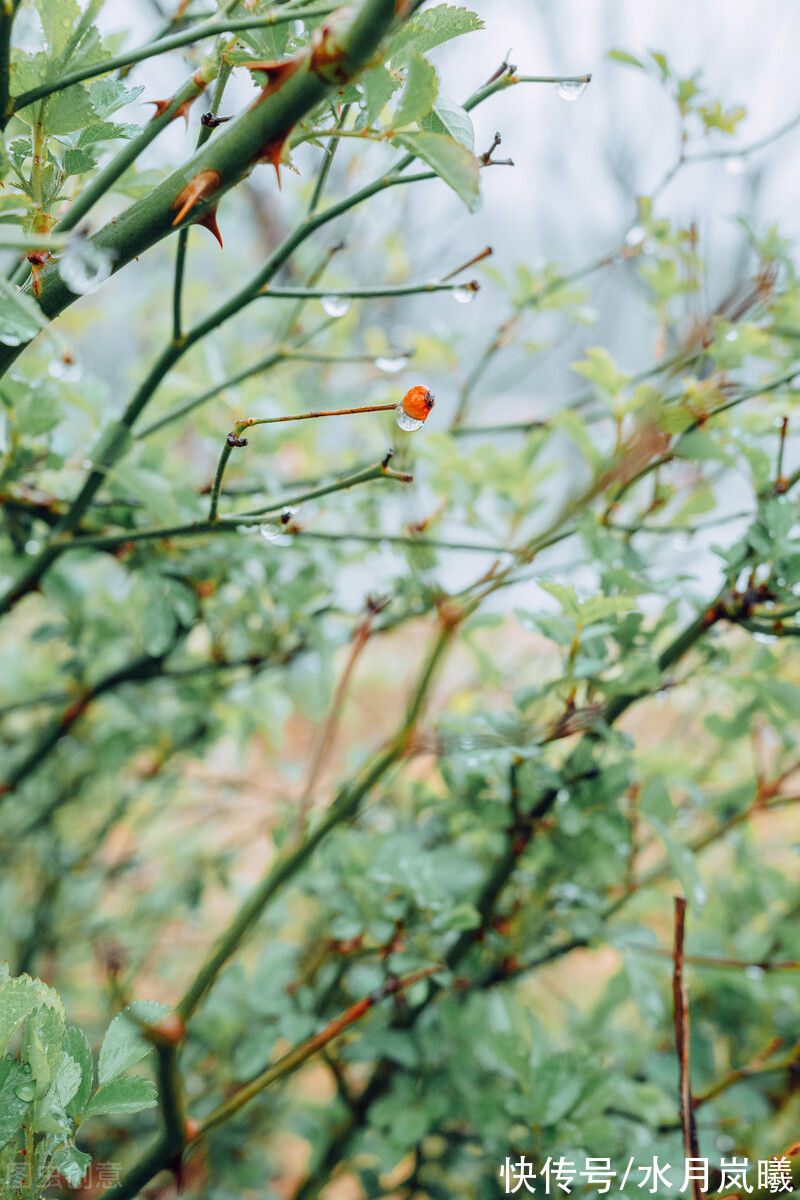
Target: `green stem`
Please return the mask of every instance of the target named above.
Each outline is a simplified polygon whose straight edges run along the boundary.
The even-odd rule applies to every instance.
[[[178,1068],[176,1046],[156,1046],[159,1093],[163,1130],[158,1140],[153,1146],[120,1181],[102,1193],[103,1200],[131,1200],[138,1196],[145,1184],[163,1169],[178,1161],[185,1146],[186,1138],[182,1080]]]
[[[189,231],[189,225],[180,229],[177,240],[175,271],[173,289],[173,341],[179,343],[182,338],[182,299]],[[228,81],[233,68],[229,63],[223,62],[216,83],[210,106],[210,112],[216,117]],[[201,125],[195,149],[200,149],[210,137],[212,130],[209,125]]]
[[[3,0],[0,4],[0,120],[5,120],[5,115],[9,110],[9,76],[11,53],[11,41],[14,17],[19,0]]]
[[[490,543],[452,541],[424,536],[374,533],[368,533],[350,530],[342,532],[322,531],[290,528],[287,532],[301,540],[318,540],[335,542],[350,541],[380,546],[384,544],[422,548],[481,553],[497,555],[514,553],[509,548]]]
[[[411,477],[378,466],[348,477],[336,482],[276,501],[257,511],[174,525],[125,531],[120,533],[95,535],[89,534],[76,536],[55,545],[56,553],[77,549],[88,548],[110,550],[124,544],[181,537],[204,536],[219,533],[235,534],[245,527],[257,527],[270,523],[269,515],[319,497],[374,480],[385,479],[409,482]]]
[[[338,6],[334,3],[325,3],[302,8],[271,11],[263,15],[223,20],[211,20],[99,62],[88,65],[63,75],[59,79],[49,81],[18,95],[11,100],[7,115],[18,112],[30,104],[74,85],[207,38],[218,35],[289,23],[294,20],[309,19],[329,14]]]
[[[437,671],[455,632],[456,624],[449,624],[441,628],[426,659],[415,689],[398,730],[385,747],[371,758],[352,782],[342,788],[315,827],[298,846],[281,852],[260,884],[252,891],[213,948],[176,1008],[177,1014],[187,1021],[202,1002],[223,968],[240,946],[251,928],[283,885],[305,865],[318,845],[332,829],[355,816],[364,798],[405,751],[409,736],[420,716],[424,702]]]
[[[216,68],[210,60],[206,60],[199,70],[178,89],[167,108],[149,121],[138,136],[130,141],[111,159],[73,200],[64,215],[54,227],[56,233],[66,232],[75,228],[94,206],[97,201],[109,191],[126,170],[136,162],[143,152],[170,123],[176,115],[200,95],[216,74]],[[66,299],[65,304],[72,302]]]
[[[315,182],[308,210],[309,214],[316,211],[322,196],[339,142],[337,138],[332,136],[329,140],[324,152],[322,161]],[[336,132],[340,132],[343,128],[350,110],[350,104],[343,106],[336,125]]]
[[[408,176],[399,174],[414,161],[414,155],[406,154],[398,161],[393,169],[338,203],[307,217],[269,257],[266,263],[251,281],[185,335],[180,344],[171,343],[161,354],[126,409],[121,420],[105,432],[103,441],[113,443],[106,453],[104,467],[110,466],[122,452],[122,445],[113,442],[113,435],[123,425],[128,432],[164,377],[188,349],[232,317],[253,300],[300,244],[320,227],[386,188],[433,177],[431,171]],[[4,615],[22,598],[38,587],[40,580],[65,546],[51,541],[33,560],[0,598],[0,616]],[[104,479],[104,470],[90,472],[73,506],[63,519],[58,531],[72,533]],[[373,8],[378,8],[388,25],[391,19],[385,11],[387,0],[366,0],[351,28],[351,40],[355,49],[351,57],[368,54],[368,47],[365,43]],[[53,285],[52,303],[46,310],[53,317],[75,299],[68,290],[64,293],[51,271],[49,277]],[[471,109],[509,83],[498,80],[473,94],[465,103],[465,107]],[[0,349],[0,375],[7,369],[24,347],[20,346]],[[161,188],[150,194],[148,210],[160,203]],[[102,232],[111,240],[119,237],[119,229],[107,230]],[[147,216],[135,205],[127,213],[136,212],[140,223]],[[211,148],[218,147],[224,134],[210,142]],[[124,213],[115,226],[123,223]],[[277,115],[273,124],[281,124]],[[275,116],[271,106],[268,116]]]
[[[294,1072],[305,1062],[356,1022],[360,1020],[380,1001],[390,995],[395,995],[434,973],[435,969],[416,972],[402,980],[384,986],[376,992],[353,1004],[339,1017],[330,1022],[324,1029],[302,1042],[236,1092],[232,1096],[201,1121],[199,1134],[202,1135],[231,1118],[262,1091]]]
[[[356,299],[390,297],[462,290],[477,291],[479,286],[475,280],[468,283],[449,283],[431,282],[373,287],[354,287],[342,289],[333,289],[278,287],[265,286],[259,293],[262,297],[288,299],[323,299],[328,297],[337,298]]]

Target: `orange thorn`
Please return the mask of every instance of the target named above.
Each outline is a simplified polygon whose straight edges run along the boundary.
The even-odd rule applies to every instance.
[[[257,161],[267,161],[271,162],[276,172],[277,179],[279,190],[281,186],[280,168],[284,149],[289,136],[290,130],[286,130],[267,141],[263,146],[257,157]]]
[[[188,128],[188,111],[194,101],[197,97],[193,96],[182,102],[177,108],[170,119],[171,121],[179,117],[183,117]],[[152,119],[154,120],[162,115],[174,102],[174,97],[163,100],[153,100],[145,102],[155,106],[155,111]]]
[[[281,85],[297,71],[307,56],[307,51],[303,51],[292,59],[273,61],[262,60],[245,62],[242,65],[252,71],[265,72],[267,79],[266,85],[262,89],[256,103],[260,103],[264,99],[279,89]]]
[[[173,226],[178,225],[197,203],[216,192],[221,182],[221,177],[218,171],[212,169],[199,172],[182,190],[172,203],[172,209],[178,209],[178,213],[172,222]]]
[[[199,220],[197,224],[201,225],[209,230],[218,242],[221,249],[223,248],[223,242],[217,222],[217,208],[215,207],[208,210]]]

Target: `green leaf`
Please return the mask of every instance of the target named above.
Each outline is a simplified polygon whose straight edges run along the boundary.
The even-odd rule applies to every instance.
[[[459,105],[440,91],[431,110],[420,123],[424,130],[435,133],[448,134],[473,152],[475,142],[473,125],[468,113]]]
[[[0,1053],[5,1052],[10,1037],[26,1018],[39,1006],[48,1006],[60,1014],[63,1021],[63,1005],[57,993],[41,981],[25,975],[13,978],[9,977],[7,964],[2,964],[3,969],[0,973]]]
[[[380,118],[381,113],[395,91],[402,85],[389,71],[385,66],[381,65],[363,75],[360,82],[364,92],[363,125],[370,126]]]
[[[30,1088],[30,1074],[25,1072],[24,1067],[13,1057],[9,1055],[0,1060],[0,1150],[18,1135],[20,1126],[33,1094],[26,1097],[26,1087]]]
[[[468,10],[442,4],[435,7],[418,13],[402,27],[391,41],[387,57],[391,60],[403,57],[411,46],[419,53],[426,53],[435,47],[454,38],[483,28],[483,22],[475,13]]]
[[[79,1063],[66,1052],[62,1050],[59,1057],[47,1096],[47,1104],[61,1110],[65,1109],[75,1096],[82,1082],[82,1069]]]
[[[8,345],[18,345],[29,341],[37,335],[46,322],[42,312],[30,297],[22,293],[5,279],[0,277],[0,341]]]
[[[75,28],[82,14],[76,0],[35,0],[46,44],[52,58],[58,59],[67,48]]]
[[[79,1150],[74,1144],[69,1144],[58,1149],[52,1159],[52,1168],[64,1177],[70,1187],[76,1188],[80,1186],[87,1172],[92,1160],[89,1154]]]
[[[81,129],[97,120],[87,88],[76,84],[54,95],[48,102],[46,109],[46,124],[47,132],[54,135],[64,135]]]
[[[61,1047],[65,1031],[64,1015],[62,1006],[55,1008],[43,1005],[34,1009],[25,1022],[22,1033],[21,1050],[23,1060],[29,1064],[36,1082],[36,1095],[39,1099],[47,1094],[56,1076],[61,1057]]]
[[[613,49],[607,52],[607,59],[626,65],[641,69],[645,69],[645,64],[637,57],[631,53],[621,49]]]
[[[105,121],[109,116],[123,107],[135,101],[144,92],[144,87],[140,86],[130,89],[119,80],[107,77],[89,82],[86,87],[93,109],[99,118]]]
[[[616,396],[630,380],[630,376],[623,373],[618,370],[607,350],[603,347],[588,348],[586,359],[572,363],[572,369],[611,396]]]
[[[72,1116],[78,1116],[83,1110],[91,1094],[93,1075],[92,1054],[87,1038],[81,1030],[74,1026],[67,1026],[63,1044],[64,1051],[78,1064],[81,1074],[77,1089],[67,1105],[67,1113]]]
[[[89,1102],[84,1111],[84,1119],[94,1116],[133,1113],[155,1106],[157,1099],[157,1091],[153,1082],[141,1076],[131,1075],[113,1079],[98,1090]]]
[[[151,1001],[138,1001],[117,1015],[111,1023],[102,1044],[98,1061],[98,1082],[104,1085],[119,1076],[130,1067],[145,1057],[151,1048],[151,1044],[143,1037],[133,1017],[140,1021],[155,1022],[169,1010],[167,1006]]]
[[[435,68],[417,52],[412,50],[409,59],[405,86],[392,122],[395,128],[403,128],[417,122],[430,111],[436,97],[438,88],[438,81]]]
[[[84,150],[71,148],[66,151],[63,160],[63,166],[65,177],[69,176],[83,174],[93,169],[96,164],[96,160]]]
[[[398,134],[393,140],[426,162],[459,196],[471,211],[475,211],[480,207],[479,170],[478,160],[465,146],[446,135],[425,132]]]

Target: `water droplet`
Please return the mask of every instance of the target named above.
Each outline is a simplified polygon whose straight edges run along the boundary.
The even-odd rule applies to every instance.
[[[740,155],[734,155],[725,159],[724,168],[727,173],[734,176],[738,176],[743,174],[747,167],[747,163],[745,157]]]
[[[583,80],[566,80],[561,82],[557,86],[557,92],[560,98],[568,102],[573,102],[579,98],[587,88],[587,81]]]
[[[23,338],[16,333],[10,330],[0,331],[0,342],[8,346],[18,346],[22,344]]]
[[[30,1064],[23,1063],[21,1069],[25,1078],[15,1086],[13,1090],[17,1098],[25,1102],[30,1102],[35,1098],[36,1090],[36,1082],[31,1076],[32,1074]]]
[[[454,289],[452,293],[453,299],[460,304],[468,304],[476,297],[477,290],[467,286]]]
[[[733,329],[724,335],[727,342],[734,342],[738,340],[739,334],[736,329]]]
[[[69,289],[79,295],[90,293],[102,284],[111,274],[113,263],[113,255],[93,242],[84,234],[79,232],[68,243],[59,261],[59,274]]]
[[[396,423],[402,430],[410,432],[420,429],[425,424],[423,420],[416,419],[407,414],[401,406],[396,409]]]
[[[764,970],[760,967],[758,965],[752,964],[745,969],[745,973],[748,978],[752,980],[757,980],[762,978],[764,974]]]
[[[67,382],[74,382],[80,380],[83,374],[83,370],[80,364],[68,353],[65,354],[53,360],[49,365],[49,374],[54,378]]]
[[[375,364],[378,369],[384,373],[389,374],[394,374],[400,372],[407,365],[409,360],[408,355],[395,356],[397,357],[383,356],[375,358]]]
[[[636,224],[629,229],[624,240],[626,245],[630,247],[637,246],[644,242],[646,235],[646,229],[640,224]]]
[[[284,532],[279,524],[269,524],[260,528],[259,532],[262,538],[271,543],[277,545],[287,545],[293,540],[291,535]]]
[[[351,301],[344,297],[334,295],[326,296],[321,299],[321,305],[324,311],[329,317],[336,318],[342,317],[348,313],[351,307]]]
[[[27,554],[34,555],[40,551],[41,547],[40,543],[34,539],[30,539],[25,544],[25,550]]]

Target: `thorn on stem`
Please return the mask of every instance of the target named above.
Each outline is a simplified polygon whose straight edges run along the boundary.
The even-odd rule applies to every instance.
[[[228,446],[233,447],[242,447],[247,446],[249,440],[238,436],[232,431],[228,433],[226,440]]]
[[[394,448],[390,448],[385,455],[381,462],[381,468],[385,471],[388,467],[395,453],[393,449]]]

